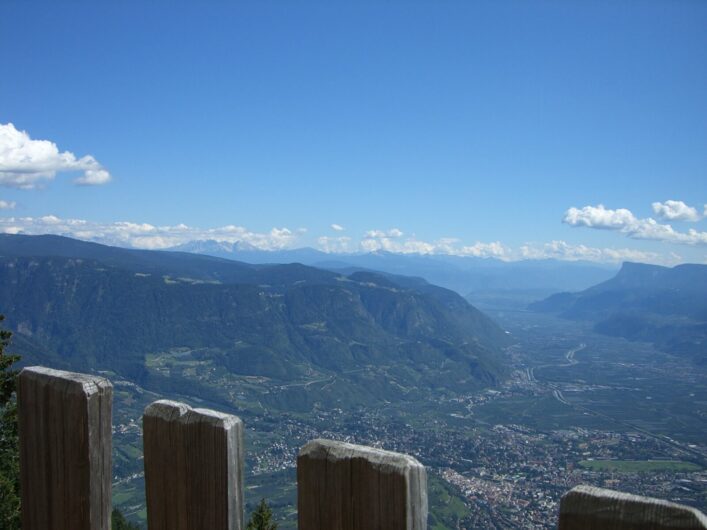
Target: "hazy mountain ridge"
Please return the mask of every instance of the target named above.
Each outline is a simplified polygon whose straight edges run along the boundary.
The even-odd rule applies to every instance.
[[[394,277],[359,272],[346,276],[297,264],[254,266],[214,258],[167,252],[131,251],[56,237],[3,236],[0,240],[0,308],[19,337],[18,347],[31,361],[71,367],[113,369],[133,379],[148,377],[147,355],[183,347],[231,372],[287,381],[312,371],[338,373],[368,365],[390,365],[403,377],[417,377],[422,384],[463,384],[471,387],[494,383],[505,371],[499,347],[507,342],[506,334],[488,318],[453,292],[413,279],[397,283]]]
[[[592,321],[597,331],[634,340],[642,340],[656,343],[662,350],[688,356],[700,363],[707,363],[707,266],[695,264],[678,265],[672,268],[627,262],[614,278],[578,293],[560,293],[529,306],[531,310],[558,313],[565,318]]]
[[[175,247],[171,250],[212,256],[252,263],[285,263],[296,262],[332,270],[359,268],[407,276],[424,277],[428,282],[453,290],[463,295],[473,291],[532,289],[549,291],[580,290],[608,279],[616,273],[616,267],[581,261],[562,261],[549,259],[508,262],[497,259],[468,256],[403,254],[381,251],[369,253],[326,253],[310,248],[274,251],[259,250],[247,244],[208,240],[194,241]]]

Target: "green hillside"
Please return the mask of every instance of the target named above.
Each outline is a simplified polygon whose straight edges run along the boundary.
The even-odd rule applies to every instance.
[[[360,272],[347,276],[297,264],[256,266],[199,256],[119,249],[54,237],[44,246],[40,238],[5,236],[0,242],[0,306],[16,334],[18,347],[26,361],[77,369],[111,370],[148,387],[166,389],[184,384],[185,376],[196,394],[216,402],[228,400],[220,388],[213,386],[213,377],[202,377],[187,364],[208,364],[212,372],[264,378],[284,383],[333,375],[339,378],[329,399],[355,402],[406,397],[406,383],[418,388],[471,388],[495,383],[505,371],[499,349],[506,335],[488,318],[454,293],[416,280]],[[312,398],[295,385],[270,406],[307,408],[312,405]],[[360,372],[371,366],[384,367],[386,371],[364,383]],[[390,378],[402,382],[391,386]]]

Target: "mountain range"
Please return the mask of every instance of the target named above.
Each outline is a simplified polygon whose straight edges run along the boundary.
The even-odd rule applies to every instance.
[[[15,348],[29,362],[79,369],[110,370],[146,385],[181,385],[181,376],[168,377],[150,368],[150,359],[157,355],[188,354],[197,362],[206,362],[223,372],[284,382],[336,374],[344,381],[339,388],[384,399],[399,397],[400,389],[384,382],[391,378],[420,386],[472,388],[496,383],[506,372],[502,347],[509,342],[505,332],[456,293],[420,279],[362,271],[347,274],[296,264],[250,264],[190,253],[122,249],[55,236],[31,236],[0,234],[0,311],[7,316],[7,323],[15,333]],[[364,388],[346,374],[372,366],[387,369],[378,379],[379,384]],[[216,399],[214,388],[203,388],[199,391]]]
[[[614,266],[581,261],[564,261],[549,259],[507,262],[499,259],[467,256],[407,254],[379,251],[368,253],[326,253],[310,248],[274,251],[264,251],[243,242],[232,243],[209,240],[191,242],[175,247],[170,250],[213,256],[250,263],[290,263],[295,262],[336,271],[352,271],[358,269],[372,270],[407,276],[421,277],[429,282],[455,291],[463,295],[476,292],[519,290],[549,293],[564,291],[579,291],[611,278],[618,269]]]
[[[536,311],[556,313],[568,319],[592,322],[596,330],[604,334],[655,343],[662,350],[688,357],[701,364],[707,364],[707,265],[691,264],[678,265],[672,268],[636,263],[624,263],[617,275],[611,279],[578,293],[558,293],[542,301],[531,304],[529,308]]]

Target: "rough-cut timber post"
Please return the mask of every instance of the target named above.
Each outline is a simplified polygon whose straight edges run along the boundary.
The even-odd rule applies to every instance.
[[[206,409],[193,409],[182,403],[160,399],[145,408],[143,422],[144,457],[148,526],[149,530],[243,530],[243,472],[244,464],[243,423],[238,417]]]
[[[657,499],[645,497],[588,486],[581,485],[574,488],[562,497],[560,510],[559,530],[588,530],[592,529],[615,530],[707,530],[707,517],[694,508]]]
[[[319,439],[309,442],[300,451],[297,464],[299,530],[425,530],[427,526],[427,481],[425,468],[412,456],[340,442]]]
[[[29,367],[21,371],[18,387],[22,518],[22,530],[109,530],[111,509],[111,458],[112,384],[104,378],[40,367]]]

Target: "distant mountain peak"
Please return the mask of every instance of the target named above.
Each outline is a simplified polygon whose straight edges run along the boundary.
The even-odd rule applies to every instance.
[[[581,292],[556,294],[540,302],[531,304],[530,309],[539,311],[556,313],[566,318],[593,322],[597,331],[629,339],[652,342],[666,352],[685,355],[693,358],[700,363],[707,363],[704,345],[707,341],[707,265],[685,264],[670,268],[656,265],[626,262],[615,277]]]

